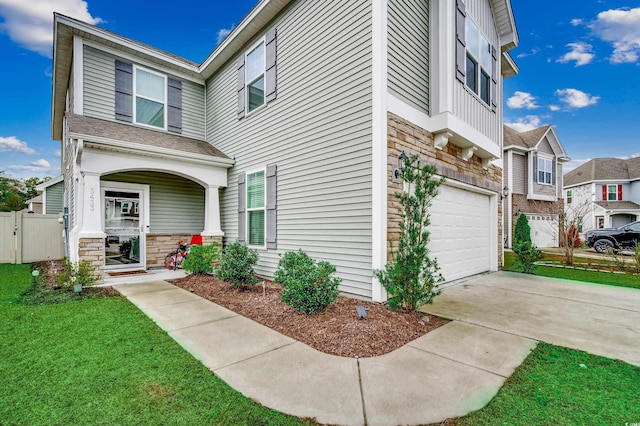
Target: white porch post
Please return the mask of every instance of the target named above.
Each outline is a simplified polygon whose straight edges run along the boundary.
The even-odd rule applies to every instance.
[[[210,236],[221,237],[225,235],[221,228],[220,213],[219,194],[218,192],[219,186],[210,185],[205,188],[205,218],[204,229],[201,235],[204,236]]]
[[[82,172],[82,192],[83,198],[80,205],[82,222],[79,234],[79,238],[104,238],[105,234],[102,228],[102,218],[100,182],[100,175],[95,173]]]

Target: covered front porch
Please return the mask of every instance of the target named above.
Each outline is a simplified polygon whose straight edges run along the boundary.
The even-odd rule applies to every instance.
[[[71,133],[77,150],[72,182],[67,190],[71,192],[74,219],[68,236],[69,256],[72,261],[87,260],[93,265],[100,276],[113,271],[118,272],[144,269],[163,266],[167,254],[177,249],[179,241],[190,242],[193,236],[201,236],[204,245],[222,241],[223,234],[220,220],[219,189],[227,186],[227,170],[234,162],[206,142],[144,130],[141,135],[139,130],[127,132],[126,140],[109,138],[97,133],[92,126],[90,134]],[[117,130],[121,125],[114,123],[100,123],[108,130]],[[79,121],[86,125],[87,118],[83,117]]]
[[[595,215],[597,228],[618,228],[635,221],[640,220],[640,205],[636,203],[628,201],[616,201],[606,202],[596,202]]]

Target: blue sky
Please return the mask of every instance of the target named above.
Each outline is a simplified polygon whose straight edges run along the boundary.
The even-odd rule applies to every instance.
[[[520,36],[520,46],[511,53],[520,68],[520,74],[504,81],[505,121],[522,131],[546,124],[553,125],[568,154],[574,160],[569,167],[574,167],[591,158],[609,156],[628,157],[640,154],[640,81],[640,3],[614,0],[537,0],[513,0],[512,4]],[[152,8],[146,7],[146,2],[115,0],[0,0],[0,80],[2,84],[0,98],[0,169],[15,177],[56,176],[60,171],[59,144],[50,138],[52,14],[55,10],[197,62],[204,60],[222,37],[251,10],[257,0],[237,0],[230,2],[191,0],[174,1],[156,0]]]

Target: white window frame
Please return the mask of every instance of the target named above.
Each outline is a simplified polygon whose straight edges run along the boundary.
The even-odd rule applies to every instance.
[[[618,185],[616,184],[607,184],[607,199],[604,201],[618,201]],[[609,198],[611,194],[615,195],[613,199]],[[610,191],[613,186],[614,189],[613,193]]]
[[[133,103],[133,123],[142,126],[152,129],[156,129],[167,130],[168,122],[168,97],[167,76],[144,67],[133,65],[133,97],[132,95]],[[164,101],[161,102],[156,99],[150,98],[143,95],[138,95],[137,90],[137,71],[140,70],[153,74],[162,78],[164,82],[163,86],[164,92]],[[138,97],[154,102],[159,103],[163,103],[164,107],[163,110],[163,121],[164,127],[156,126],[137,121],[137,111],[136,100]]]
[[[246,231],[246,243],[249,248],[266,249],[266,241],[267,237],[266,232],[266,202],[267,194],[266,167],[263,168],[255,169],[246,172],[245,180],[246,184],[245,183],[246,223],[245,227]],[[249,208],[249,176],[263,171],[264,184],[264,200],[262,208]],[[264,236],[264,241],[262,245],[250,244],[250,211],[264,211],[264,228],[263,232]]]
[[[266,38],[264,36],[244,52],[244,57],[245,61],[244,72],[245,106],[246,116],[250,115],[260,110],[266,106],[266,57],[267,53],[266,48]],[[262,73],[253,79],[249,81],[248,76],[248,55],[256,49],[262,43],[263,55]],[[253,83],[260,79],[261,76],[264,80],[264,84],[263,103],[255,109],[250,111],[249,106],[249,86]]]
[[[481,60],[474,55],[469,48],[469,40],[466,28],[466,21],[465,24],[465,67],[466,71],[465,82],[465,87],[487,106],[490,106],[491,100],[492,69],[487,70],[482,64]],[[469,57],[476,63],[476,72],[474,76],[476,87],[476,91],[467,85],[467,80],[469,71],[466,66],[467,57]],[[487,100],[483,99],[481,95],[481,77],[484,72],[488,77]],[[478,30],[478,42],[480,46],[481,36],[487,41],[491,48],[491,43],[475,20],[467,13],[466,18],[472,21]],[[496,66],[493,62],[493,58],[491,58],[491,67]],[[478,51],[480,51],[480,47],[479,45]]]
[[[552,157],[543,156],[538,154],[537,160],[538,162],[536,172],[537,170],[537,174],[535,178],[537,183],[542,185],[546,185],[553,186],[553,162],[554,161]],[[541,183],[540,178],[540,174],[541,170],[544,174],[543,176],[546,177],[548,173],[549,179],[548,184],[545,179]],[[541,162],[544,164],[548,164],[549,168],[547,171],[546,166],[543,171],[541,168]]]
[[[567,204],[572,204],[572,198],[573,200],[572,194],[572,190],[567,190],[566,194]]]

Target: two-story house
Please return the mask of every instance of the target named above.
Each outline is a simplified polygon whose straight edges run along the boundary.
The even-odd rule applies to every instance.
[[[608,158],[600,158],[592,159],[564,175],[564,198],[567,209],[577,210],[582,220],[582,231],[593,229],[615,227],[619,227],[640,219],[640,157],[630,159]]]
[[[402,152],[420,155],[423,161],[436,165],[447,181],[432,204],[431,249],[448,281],[486,271],[497,270],[501,262],[502,114],[502,78],[516,74],[517,68],[507,52],[518,44],[510,0],[338,0],[327,2],[304,0],[262,0],[201,65],[62,15],[55,15],[52,137],[63,142],[64,204],[70,209],[70,258],[89,260],[102,271],[158,266],[178,241],[199,233],[205,241],[237,241],[259,250],[258,273],[271,277],[283,252],[298,249],[336,265],[342,291],[382,302],[387,297],[371,270],[383,267],[398,236],[398,206],[393,194],[404,189],[394,176]]]
[[[545,126],[521,133],[505,124],[503,156],[505,193],[503,212],[505,231],[505,247],[512,247],[515,224],[520,214],[526,214],[531,231],[532,243],[539,247],[558,247],[563,206],[562,189],[562,165],[570,160],[552,126]]]

